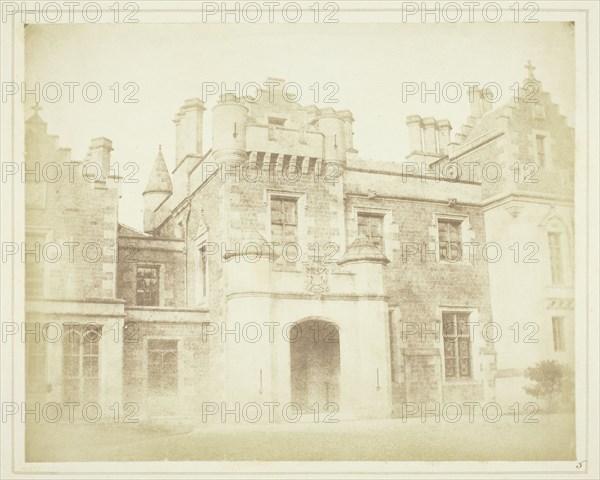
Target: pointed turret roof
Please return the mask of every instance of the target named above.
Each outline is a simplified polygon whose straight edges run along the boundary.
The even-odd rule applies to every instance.
[[[362,232],[347,249],[342,258],[338,261],[338,265],[342,265],[355,262],[366,262],[388,264],[390,261],[381,251],[377,246],[370,242],[368,239]]]
[[[173,187],[171,178],[162,154],[162,149],[159,145],[159,150],[152,169],[148,183],[143,193],[145,194],[150,193],[173,193]]]

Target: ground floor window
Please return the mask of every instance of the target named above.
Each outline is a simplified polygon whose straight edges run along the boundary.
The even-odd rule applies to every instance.
[[[63,381],[63,397],[65,401],[97,401],[99,390],[99,362],[101,331],[101,325],[72,325],[66,324],[63,339],[63,354],[62,359]]]
[[[444,355],[445,369],[445,376],[447,379],[464,378],[470,378],[472,373],[471,362],[471,345],[470,332],[468,324],[469,312],[444,312],[442,316],[443,326]]]
[[[176,393],[178,389],[178,340],[155,339],[148,341],[148,388],[151,392],[159,394],[169,394]]]

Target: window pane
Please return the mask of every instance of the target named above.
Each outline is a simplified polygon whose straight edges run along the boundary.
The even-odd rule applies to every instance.
[[[462,222],[456,220],[438,219],[438,236],[440,256],[440,260],[459,261],[462,257]]]
[[[438,225],[439,233],[439,241],[444,243],[448,241],[449,240],[448,227],[447,223],[441,222],[440,221]]]
[[[469,313],[464,312],[443,312],[442,317],[443,329],[444,351],[446,370],[446,377],[471,377],[471,356],[470,333],[468,326]]]
[[[282,224],[284,219],[283,210],[283,205],[281,200],[276,199],[272,199],[271,206],[271,220],[272,224]]]
[[[296,199],[284,198],[271,198],[271,238],[273,242],[283,245],[290,243],[298,243],[297,213],[297,203]]]
[[[470,377],[471,373],[470,372],[470,359],[468,358],[462,358],[459,360],[460,372],[460,376],[463,377]]]
[[[295,243],[296,241],[296,227],[292,225],[286,225],[284,228],[284,242],[287,243]]]
[[[381,248],[383,244],[383,216],[378,214],[362,213],[357,213],[357,219],[358,233],[367,237],[371,243]]]
[[[63,375],[67,377],[77,377],[79,374],[79,361],[78,357],[72,357],[68,356],[63,358]]]
[[[457,332],[459,336],[468,337],[469,337],[468,316],[467,314],[463,313],[458,313],[456,314],[457,322]]]
[[[62,366],[63,374],[63,399],[73,401],[96,401],[99,387],[99,355],[101,332],[101,325],[91,325],[85,328],[79,325],[69,325],[68,332],[63,338],[62,346],[63,350]]]
[[[359,235],[363,235],[368,238],[370,233],[369,226],[366,224],[362,224],[362,226],[359,222],[358,229]]]
[[[150,340],[148,343],[148,386],[151,391],[161,394],[171,393],[177,390],[178,384],[178,365],[177,340]]]
[[[456,328],[455,314],[448,314],[444,313],[443,316],[443,333],[444,337],[456,336],[457,333]]]
[[[138,305],[147,306],[159,306],[159,267],[137,267],[137,290],[136,301]]]
[[[284,201],[284,210],[285,208],[284,219],[285,223],[288,224],[294,225],[297,223],[296,212],[296,201]]]
[[[451,358],[446,358],[445,363],[445,369],[446,377],[457,377],[456,360]]]

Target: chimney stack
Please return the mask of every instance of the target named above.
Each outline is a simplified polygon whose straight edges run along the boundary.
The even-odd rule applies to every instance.
[[[346,144],[346,148],[347,152],[352,153],[357,153],[357,150],[354,149],[353,142],[353,125],[354,119],[352,113],[348,110],[345,110],[338,112],[344,123],[344,136]]]
[[[448,154],[448,146],[451,142],[451,132],[452,128],[450,123],[447,119],[437,120],[438,138],[439,154]]]
[[[112,148],[112,141],[103,137],[92,139],[88,151],[87,160],[96,164],[100,169],[101,181],[105,181],[110,175],[110,160]],[[94,175],[93,170],[90,170],[90,174]]]
[[[417,115],[407,117],[406,123],[408,127],[409,141],[409,145],[410,151],[406,158],[412,161],[424,162],[429,165],[429,164],[438,160],[448,153],[448,146],[450,142],[451,125],[447,119],[437,120],[432,117],[422,118]]]
[[[424,148],[423,146],[422,129],[422,120],[420,116],[416,115],[412,115],[407,118],[406,123],[408,127],[410,153],[418,153],[423,152]]]
[[[436,123],[435,119],[431,117],[427,117],[422,120],[423,132],[423,152],[427,154],[438,154],[437,134]]]
[[[180,165],[187,155],[191,155],[202,154],[203,118],[203,113],[205,109],[204,104],[199,98],[187,99],[176,115],[173,121],[176,127],[176,167]]]

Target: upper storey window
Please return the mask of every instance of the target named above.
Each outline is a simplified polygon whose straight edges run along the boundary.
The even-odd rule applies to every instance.
[[[298,227],[297,198],[279,197],[271,197],[271,239],[274,244],[284,245],[298,242]]]
[[[546,163],[546,138],[542,135],[536,135],[536,146],[537,158],[537,162],[540,166],[544,166]]]
[[[358,212],[357,216],[358,224],[358,233],[366,236],[369,240],[372,243],[382,250],[383,250],[383,215],[362,212]]]
[[[139,267],[138,265],[136,278],[137,282],[136,297],[136,304],[142,306],[159,306],[159,272],[160,270],[158,266],[147,266]]]
[[[440,260],[447,261],[451,261],[455,262],[461,260],[462,256],[462,221],[452,219],[438,219],[439,251]]]

